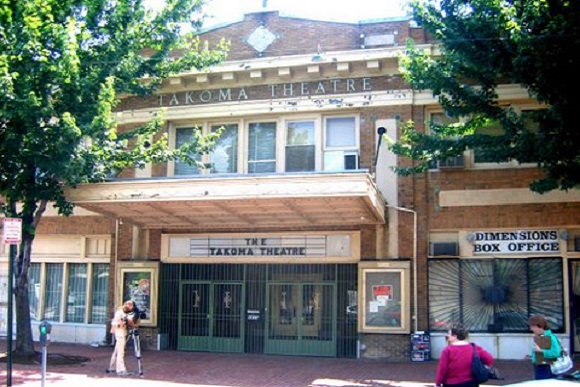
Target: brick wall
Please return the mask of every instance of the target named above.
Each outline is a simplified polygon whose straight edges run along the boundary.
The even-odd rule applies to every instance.
[[[410,335],[404,334],[399,335],[393,334],[361,334],[361,342],[364,346],[364,350],[361,350],[361,358],[376,359],[396,362],[403,361],[409,361],[410,357]]]
[[[249,45],[246,40],[256,29],[263,26],[278,38],[268,47],[263,51],[262,56],[273,56],[300,55],[310,53],[353,50],[360,49],[364,42],[363,36],[382,35],[393,34],[395,45],[404,45],[408,37],[412,36],[419,43],[424,42],[424,35],[418,31],[422,29],[410,29],[408,20],[371,23],[345,23],[329,22],[279,16],[278,12],[259,12],[246,15],[242,22],[232,24],[226,28],[210,29],[200,34],[200,39],[209,43],[213,48],[222,38],[231,42],[231,48],[229,53],[228,60],[238,60],[258,57],[256,50]]]

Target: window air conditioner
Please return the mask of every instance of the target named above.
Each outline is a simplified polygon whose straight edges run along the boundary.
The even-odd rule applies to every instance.
[[[430,242],[429,256],[459,256],[459,246],[457,242]]]
[[[359,169],[359,156],[357,152],[348,152],[344,154],[344,169],[347,170],[355,170]]]

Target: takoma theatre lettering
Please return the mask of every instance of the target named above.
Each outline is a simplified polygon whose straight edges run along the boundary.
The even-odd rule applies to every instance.
[[[471,235],[471,240],[473,241],[475,254],[494,254],[501,253],[505,254],[532,253],[544,253],[559,252],[560,248],[558,238],[558,232],[555,230],[531,230],[529,231],[497,232],[476,232]]]
[[[191,247],[190,256],[230,256],[239,257],[254,256],[258,257],[271,256],[294,256],[305,257],[309,255],[308,247],[306,242],[306,238],[302,237],[293,238],[289,237],[250,238],[190,238]],[[307,237],[312,242],[316,241],[315,245],[319,245],[326,240],[324,236]]]
[[[254,86],[246,88],[232,88],[210,89],[159,95],[159,106],[175,106],[252,100],[286,98],[293,97],[316,96],[329,94],[346,93],[367,92],[372,91],[371,78],[352,79],[335,79],[313,82],[289,83]]]
[[[209,256],[254,256],[256,255],[261,256],[306,256],[306,249],[303,247],[280,247],[266,248],[262,247],[260,248],[209,248]]]

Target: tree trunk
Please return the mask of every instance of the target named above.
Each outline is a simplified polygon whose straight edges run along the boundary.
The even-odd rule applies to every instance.
[[[35,353],[34,343],[32,334],[30,313],[28,281],[28,275],[30,264],[30,259],[33,236],[23,233],[23,237],[18,256],[15,273],[15,286],[14,291],[15,295],[16,323],[16,346],[14,354],[18,356],[29,356]]]

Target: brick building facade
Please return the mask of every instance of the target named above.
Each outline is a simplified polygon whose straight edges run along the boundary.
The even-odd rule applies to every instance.
[[[225,128],[217,148],[203,159],[212,166],[201,170],[177,162],[124,171],[109,181],[67,191],[77,210],[72,218],[45,217],[39,228],[33,258],[31,301],[35,320],[52,320],[54,341],[95,342],[106,340],[106,325],[114,307],[126,298],[135,298],[147,313],[141,328],[144,344],[149,348],[225,352],[245,352],[310,356],[365,357],[399,361],[439,356],[448,323],[465,322],[472,331],[472,337],[501,359],[523,358],[528,348],[527,318],[534,313],[548,314],[557,332],[577,351],[576,324],[580,253],[580,194],[573,191],[534,195],[526,187],[540,172],[533,165],[491,164],[469,151],[461,159],[440,162],[425,174],[406,177],[397,176],[390,167],[410,163],[391,154],[378,134],[397,139],[400,122],[413,120],[419,124],[442,117],[440,108],[429,93],[409,89],[398,71],[398,58],[408,38],[434,53],[434,43],[406,18],[351,24],[282,17],[275,11],[246,14],[243,21],[200,32],[201,39],[214,43],[223,38],[232,42],[228,61],[205,72],[193,72],[169,78],[155,97],[123,99],[117,119],[123,128],[133,128],[147,121],[163,107],[170,144],[179,145],[190,139],[195,128],[208,133],[219,127]],[[526,110],[540,108],[517,85],[502,85],[499,91],[501,102]],[[420,344],[413,342],[418,332],[428,333]]]

